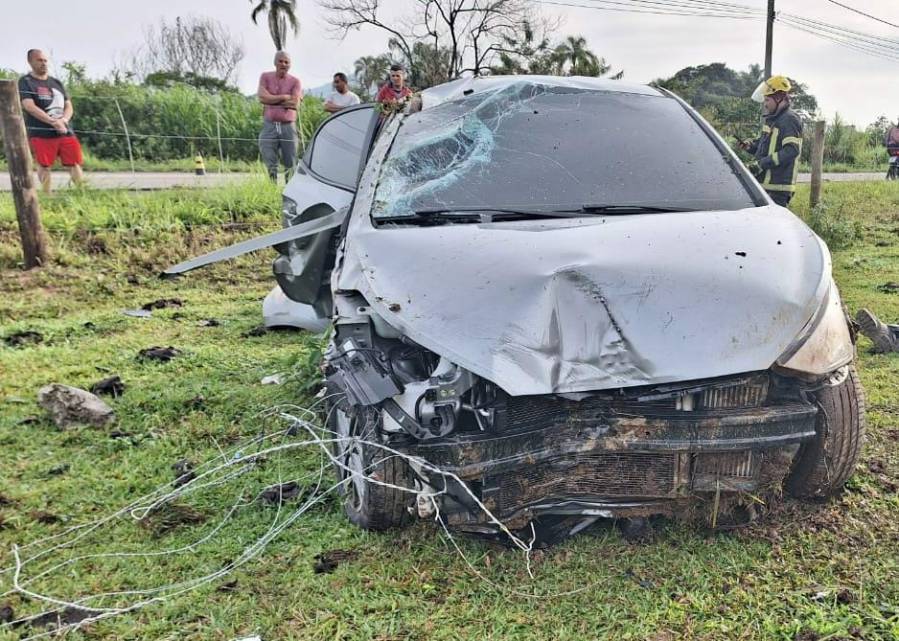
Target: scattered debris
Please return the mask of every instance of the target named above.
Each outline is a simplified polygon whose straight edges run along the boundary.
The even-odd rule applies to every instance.
[[[183,300],[176,298],[168,298],[166,299],[159,299],[142,305],[141,309],[149,311],[154,309],[177,308],[181,308],[183,305]]]
[[[14,609],[7,603],[3,603],[5,604],[0,605],[0,623],[11,623],[14,619]]]
[[[36,331],[28,330],[17,332],[8,335],[3,339],[7,346],[15,348],[42,343],[44,339],[43,335]]]
[[[0,494],[0,507],[5,506],[9,506],[13,504],[13,500],[2,494]]]
[[[886,467],[884,461],[879,459],[873,459],[868,461],[867,466],[869,471],[874,474],[882,474],[886,472]]]
[[[623,538],[629,543],[646,543],[652,540],[654,532],[651,524],[648,518],[639,517],[637,518],[627,518],[620,521],[620,528]]]
[[[290,500],[294,499],[302,493],[302,489],[297,482],[289,482],[280,485],[276,485],[265,489],[260,495],[261,500],[265,503],[271,505],[283,504]]]
[[[389,311],[396,313],[400,312],[401,310],[401,305],[397,303],[393,303],[388,306]]]
[[[845,588],[837,591],[836,598],[837,603],[844,605],[855,603],[857,599],[856,595],[851,591]]]
[[[205,319],[201,320],[198,324],[202,327],[216,327],[221,326],[221,322],[219,320],[212,318],[208,318],[210,319]]]
[[[174,487],[180,487],[186,484],[195,478],[196,476],[194,463],[187,459],[181,459],[172,465],[172,468],[175,473]]]
[[[819,641],[820,635],[811,630],[805,629],[796,634],[793,641]]]
[[[64,474],[69,471],[71,466],[67,463],[64,463],[53,467],[49,469],[46,473],[47,476],[59,476]]]
[[[167,347],[154,346],[149,348],[144,349],[139,352],[139,357],[150,360],[157,360],[163,362],[167,362],[181,355],[181,351],[171,346]]]
[[[336,549],[316,555],[313,569],[316,574],[330,574],[342,563],[354,560],[358,555],[358,550],[348,550]]]
[[[56,524],[62,522],[62,520],[59,516],[49,512],[41,510],[35,510],[28,513],[31,519],[43,524]]]
[[[282,373],[277,373],[263,378],[259,381],[263,385],[280,385],[284,383],[286,376]]]
[[[899,293],[899,283],[892,281],[888,282],[878,286],[877,290],[884,293]]]
[[[197,410],[201,409],[205,406],[206,402],[206,398],[202,395],[198,395],[194,397],[185,401],[184,405],[191,409]]]
[[[59,628],[74,625],[80,623],[96,614],[90,611],[72,607],[67,607],[64,609],[45,613],[37,617],[28,620],[22,623],[34,627],[42,627],[53,626]]]
[[[241,336],[245,338],[262,336],[268,333],[268,328],[264,326],[258,326],[241,334]]]
[[[630,578],[636,582],[641,587],[645,589],[651,589],[654,587],[652,582],[648,580],[642,578],[638,575],[631,569],[627,569],[624,574],[626,577]]]
[[[90,391],[94,394],[98,395],[103,394],[107,394],[117,398],[123,394],[126,388],[119,375],[115,375],[105,378],[91,386]]]
[[[747,255],[747,252],[743,251],[737,251],[739,252],[735,252],[735,255],[739,257],[744,257],[744,259]]]
[[[228,593],[236,591],[238,585],[238,581],[236,578],[217,587],[215,591]]]
[[[177,503],[165,503],[151,510],[138,521],[140,525],[151,532],[156,536],[161,536],[174,530],[183,525],[192,525],[204,523],[207,518],[206,514],[188,505]]]
[[[127,310],[122,310],[122,314],[127,316],[139,318],[152,318],[152,312],[145,310],[141,309],[135,310],[129,310],[125,309]]]
[[[109,437],[112,439],[127,438],[131,436],[131,434],[123,431],[118,430],[114,430],[109,433]]]
[[[95,395],[81,389],[55,383],[39,389],[38,398],[39,405],[49,412],[55,424],[59,427],[65,427],[72,424],[88,424],[98,427],[102,427],[114,420],[115,416],[113,409]]]
[[[40,417],[31,415],[33,416],[28,416],[20,420],[17,425],[23,426],[35,424],[40,421]]]

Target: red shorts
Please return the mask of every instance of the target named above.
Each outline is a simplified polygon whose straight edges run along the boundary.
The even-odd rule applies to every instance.
[[[51,167],[58,156],[64,166],[83,165],[82,149],[76,135],[49,138],[35,137],[30,138],[30,143],[36,162],[43,167]]]

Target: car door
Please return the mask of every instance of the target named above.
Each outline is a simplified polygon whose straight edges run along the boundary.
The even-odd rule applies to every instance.
[[[325,121],[317,130],[297,168],[294,176],[284,189],[282,213],[284,226],[288,227],[328,215],[350,205],[354,197],[360,175],[369,154],[380,120],[374,105],[362,105],[341,111]],[[320,317],[329,316],[331,311],[330,272],[333,267],[340,229],[329,229],[316,235],[277,245],[279,255],[273,263],[273,270],[279,286],[290,299],[312,306]]]

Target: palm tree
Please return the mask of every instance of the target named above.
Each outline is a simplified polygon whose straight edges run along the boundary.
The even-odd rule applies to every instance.
[[[377,88],[384,80],[387,76],[391,63],[390,55],[384,54],[376,56],[363,56],[356,60],[354,64],[354,76],[362,91],[367,95],[377,92]]]
[[[594,76],[601,76],[608,72],[610,68],[603,59],[599,57],[588,48],[586,39],[582,36],[569,36],[555,49],[554,57],[558,66],[559,75],[563,74],[567,65],[567,75]]]
[[[257,19],[260,13],[267,13],[268,27],[276,49],[280,51],[284,49],[287,36],[288,26],[296,36],[299,30],[299,22],[296,16],[296,0],[249,0],[256,4],[251,13],[251,18],[254,24],[258,24]]]

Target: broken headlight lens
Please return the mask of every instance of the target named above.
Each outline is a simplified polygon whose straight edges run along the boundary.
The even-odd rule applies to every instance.
[[[802,375],[823,376],[851,362],[854,356],[854,350],[847,321],[836,285],[832,281],[830,288],[821,310],[816,314],[813,328],[799,337],[775,363],[778,367],[790,373]]]
[[[286,196],[282,196],[282,225],[286,228],[296,224],[297,214],[297,203],[292,199]]]

